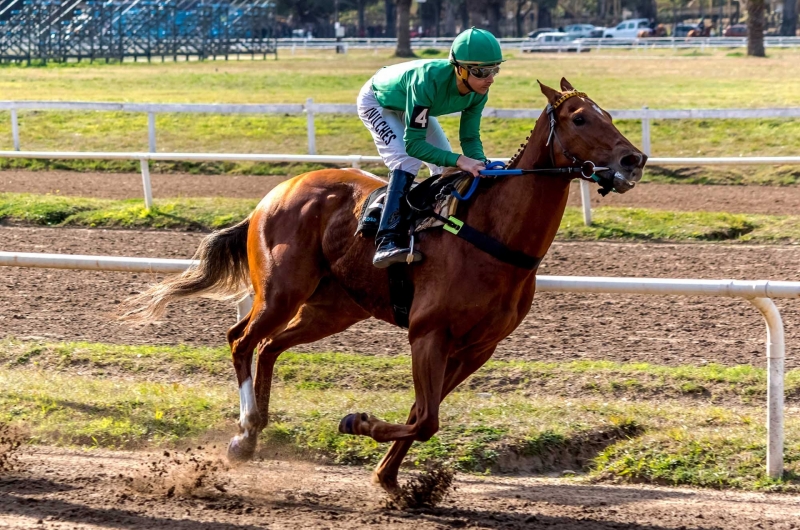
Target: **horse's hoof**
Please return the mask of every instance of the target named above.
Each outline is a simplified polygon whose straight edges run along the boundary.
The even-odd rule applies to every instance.
[[[371,481],[374,486],[382,488],[390,497],[395,498],[400,494],[400,488],[396,477],[391,479],[387,477],[381,477],[378,472],[374,472]]]
[[[369,416],[365,413],[351,413],[346,416],[340,421],[339,428],[339,432],[344,434],[355,435],[360,434],[356,432],[355,427],[357,421],[363,422],[367,422],[369,420]]]
[[[227,457],[232,462],[240,462],[249,461],[254,456],[256,445],[256,436],[236,435],[230,442],[227,451]]]

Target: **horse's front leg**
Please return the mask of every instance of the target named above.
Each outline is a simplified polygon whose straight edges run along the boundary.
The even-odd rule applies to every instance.
[[[412,372],[415,390],[415,417],[413,422],[403,425],[386,422],[366,413],[349,414],[340,422],[339,431],[348,434],[368,436],[379,442],[403,440],[418,441],[427,441],[439,430],[439,408],[442,397],[444,376],[448,358],[452,350],[452,344],[444,331],[436,330],[413,340],[411,345],[412,351]]]

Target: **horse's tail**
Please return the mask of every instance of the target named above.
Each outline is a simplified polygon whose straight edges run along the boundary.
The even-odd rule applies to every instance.
[[[198,265],[190,268],[178,276],[167,279],[143,292],[128,298],[121,304],[119,319],[135,323],[148,323],[160,317],[169,303],[178,299],[195,296],[201,296],[219,299],[232,299],[241,295],[247,290],[250,282],[247,254],[247,235],[250,222],[249,218],[234,226],[214,232],[202,240],[193,258],[200,261]]]

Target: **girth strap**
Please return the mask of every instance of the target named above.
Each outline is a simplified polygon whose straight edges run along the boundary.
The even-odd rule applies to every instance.
[[[409,267],[404,263],[395,263],[388,267],[390,301],[396,325],[405,328],[409,328],[409,314],[414,296],[414,286],[410,279],[408,272]]]
[[[500,241],[466,224],[453,216],[446,218],[431,211],[431,215],[444,223],[444,229],[449,232],[454,234],[468,242],[484,252],[489,254],[501,261],[523,269],[532,270],[538,267],[543,258],[531,256],[522,252],[510,249]]]

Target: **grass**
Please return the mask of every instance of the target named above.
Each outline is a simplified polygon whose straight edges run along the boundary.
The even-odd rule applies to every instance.
[[[244,61],[164,64],[72,65],[31,68],[2,65],[8,75],[0,76],[0,87],[6,99],[30,99],[32,94],[43,100],[100,100],[156,102],[299,103],[309,96],[320,102],[353,103],[362,84],[382,65],[398,61],[381,54],[358,51],[335,58],[324,52],[302,54],[279,61]],[[553,55],[512,53],[491,93],[490,106],[508,108],[541,108],[545,102],[536,85],[537,78],[554,86],[563,74],[607,108],[703,108],[800,106],[800,96],[789,90],[774,90],[775,86],[790,86],[800,73],[797,51],[778,51],[765,60],[726,56],[723,52],[687,57],[667,52],[653,52]],[[158,116],[158,151],[307,153],[306,116],[235,116],[163,114]],[[796,120],[658,120],[651,125],[653,152],[658,156],[687,156],[788,155],[800,140],[800,127]],[[145,115],[114,112],[93,113],[20,111],[21,146],[27,150],[147,150],[147,131]],[[316,119],[317,149],[320,154],[373,154],[375,150],[367,130],[355,116],[318,115]],[[676,182],[697,181],[724,183],[797,184],[798,172],[764,167],[732,168],[659,172],[655,177]],[[494,157],[511,156],[533,125],[526,120],[503,120],[486,118],[482,125],[486,153]],[[8,113],[0,113],[0,149],[11,149],[11,127]],[[65,161],[60,166],[77,169],[117,167],[120,163]],[[619,129],[635,143],[640,142],[640,123],[620,120]],[[442,118],[443,127],[451,140],[458,137],[458,118]],[[215,171],[212,165],[189,165],[196,171]],[[235,163],[228,168],[240,172],[252,167]],[[268,170],[287,175],[286,170],[274,165]],[[27,162],[29,168],[41,167],[41,162]],[[705,72],[699,80],[696,71]]]
[[[752,403],[762,400],[766,391],[766,373],[764,369],[745,365],[729,367],[718,365],[669,367],[642,363],[618,363],[606,361],[537,362],[531,361],[489,361],[483,370],[473,376],[466,385],[469,390],[542,396],[576,397],[590,395],[596,397],[627,398],[633,400],[657,398],[681,399],[701,397],[713,402]],[[228,348],[202,348],[183,346],[133,346],[85,343],[48,343],[6,339],[0,342],[0,366],[57,372],[90,374],[100,377],[140,377],[152,382],[186,382],[206,379],[213,382],[223,376],[233,376]],[[303,354],[288,352],[281,356],[275,372],[275,382],[299,390],[408,391],[413,388],[410,377],[410,360],[406,357],[383,357],[338,353]],[[789,370],[786,376],[785,393],[791,401],[800,396],[800,370]],[[569,386],[562,385],[565,380],[572,382]]]
[[[224,198],[187,198],[155,200],[153,210],[146,211],[142,199],[116,200],[66,197],[57,195],[43,195],[0,193],[0,221],[6,222],[50,226],[69,226],[211,230],[234,224],[248,215],[257,204],[256,200]],[[674,212],[636,208],[597,207],[593,213],[593,226],[587,227],[583,224],[581,210],[576,207],[568,207],[556,237],[564,240],[629,239],[691,241],[784,242],[800,241],[800,216],[774,216],[751,214],[732,214],[721,212]]]
[[[537,472],[586,471],[593,480],[646,482],[713,487],[799,491],[800,423],[794,415],[786,416],[786,479],[775,482],[764,476],[765,438],[763,403],[754,406],[681,399],[624,399],[609,390],[566,397],[551,391],[529,394],[523,390],[537,386],[535,381],[522,380],[486,391],[486,381],[508,382],[510,374],[525,373],[536,379],[570,380],[573,387],[583,378],[619,377],[626,381],[651,377],[660,378],[664,387],[688,381],[709,385],[722,384],[735,388],[748,384],[764,385],[764,371],[751,367],[676,367],[600,362],[541,363],[495,361],[481,369],[481,387],[466,386],[443,402],[441,431],[427,443],[414,445],[408,461],[419,466],[430,460],[450,460],[460,470],[476,473],[508,472],[521,469]],[[216,432],[233,433],[238,411],[238,399],[234,382],[221,384],[219,374],[225,359],[225,350],[178,347],[137,347],[79,343],[46,344],[4,340],[0,346],[0,421],[25,426],[32,442],[111,447],[169,446]],[[262,435],[262,445],[339,463],[374,465],[388,446],[367,438],[343,436],[336,431],[339,419],[353,410],[368,411],[388,421],[403,421],[412,399],[408,358],[379,358],[339,354],[287,354],[279,361],[271,409],[271,424]],[[796,389],[800,370],[789,371],[790,384]]]
[[[254,208],[258,201],[222,198],[206,198],[163,200],[155,201],[155,206],[151,211],[146,210],[142,200],[113,200],[65,197],[54,195],[40,195],[0,193],[0,220],[47,226],[73,226],[135,228],[164,228],[204,230],[219,228],[233,224],[246,217]]]
[[[301,103],[311,96],[318,102],[352,102],[363,83],[382,66],[402,61],[391,57],[391,50],[373,52],[353,50],[345,55],[336,55],[331,51],[283,54],[278,61],[224,61],[107,65],[72,64],[30,68],[3,64],[0,86],[4,99],[35,99],[48,100],[235,103]],[[702,56],[683,56],[670,51],[604,52],[584,54],[526,54],[510,51],[493,90],[491,104],[496,107],[518,107],[539,106],[541,97],[536,86],[536,79],[555,87],[562,75],[608,108],[685,108],[688,103],[697,108],[799,106],[800,96],[795,91],[774,89],[781,86],[790,86],[800,73],[796,50],[774,50],[767,59],[729,56],[722,50]]]

